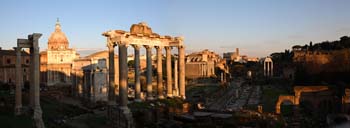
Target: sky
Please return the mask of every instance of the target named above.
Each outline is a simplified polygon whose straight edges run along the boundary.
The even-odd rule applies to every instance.
[[[187,53],[208,49],[212,50],[220,54],[233,51],[237,48],[240,48],[240,53],[250,56],[259,57],[263,57],[275,52],[280,52],[290,48],[294,45],[300,45],[307,44],[311,41],[315,43],[328,40],[338,40],[341,36],[350,35],[350,0],[128,0],[22,0],[1,0],[0,5],[0,46],[4,49],[15,47],[17,38],[26,38],[28,34],[34,33],[34,32],[43,34],[39,41],[41,50],[46,49],[49,36],[54,31],[56,19],[59,18],[63,31],[68,38],[71,47],[76,48],[78,52],[102,50],[107,49],[106,44],[106,38],[101,35],[104,31],[117,29],[129,31],[130,25],[145,21],[151,27],[153,31],[161,35],[179,36],[183,36]]]

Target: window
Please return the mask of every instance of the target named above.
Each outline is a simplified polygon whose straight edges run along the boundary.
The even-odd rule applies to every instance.
[[[29,64],[29,59],[26,59],[26,64]]]
[[[11,64],[11,59],[7,59],[7,64]]]

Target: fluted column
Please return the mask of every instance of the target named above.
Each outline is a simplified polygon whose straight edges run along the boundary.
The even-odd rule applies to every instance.
[[[128,73],[127,56],[127,45],[125,44],[120,44],[119,47],[119,51],[118,49],[119,55],[119,89],[120,107],[123,109],[129,109],[127,108],[128,100],[128,81],[127,83],[128,77]]]
[[[162,64],[162,60],[163,56],[162,55],[162,51],[163,47],[157,46],[156,45],[157,55],[157,89],[158,99],[164,99],[163,90],[163,79]]]
[[[147,63],[146,72],[147,72],[146,76],[147,92],[147,100],[152,100],[154,99],[152,93],[152,47],[151,47],[147,45],[145,45],[146,51],[146,59]]]
[[[171,64],[171,47],[165,47],[166,51],[166,65],[167,81],[167,97],[171,97],[173,96],[172,81],[172,73],[171,69],[172,71]]]
[[[173,95],[175,96],[179,96],[179,92],[178,81],[178,61],[179,60],[175,59],[174,64],[174,90],[175,90]]]
[[[22,70],[23,72],[21,65],[21,49],[22,48],[18,47],[16,49],[16,93],[15,97],[16,97],[15,115],[19,115],[21,114],[22,104],[22,82],[23,82],[22,78],[23,74],[22,76]]]
[[[134,49],[134,62],[135,66],[134,64],[135,72],[135,101],[140,102],[141,100],[141,91],[140,76],[140,46],[138,45],[133,45]]]
[[[184,46],[180,46],[178,47],[179,49],[178,48],[179,52],[178,50],[179,56],[179,85],[180,97],[184,99],[186,98],[185,93],[185,50]]]

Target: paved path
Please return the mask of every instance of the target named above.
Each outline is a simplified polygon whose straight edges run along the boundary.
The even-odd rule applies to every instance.
[[[219,110],[225,109],[226,103],[228,100],[229,99],[233,96],[234,96],[235,92],[236,89],[234,88],[238,85],[239,87],[241,84],[241,82],[232,82],[231,81],[230,86],[228,86],[223,95],[216,99],[215,100],[215,101],[210,104],[208,108],[210,110],[216,110],[221,111]]]

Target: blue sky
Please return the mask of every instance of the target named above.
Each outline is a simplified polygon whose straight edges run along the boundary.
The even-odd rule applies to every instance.
[[[255,56],[259,57],[266,56],[273,52],[282,51],[296,44],[305,44],[310,41],[317,42],[328,40],[336,40],[345,35],[350,35],[350,0],[190,0],[132,0],[128,1],[106,0],[93,1],[81,0],[31,0],[27,1],[17,0],[2,0],[0,6],[0,43],[3,48],[11,48],[16,45],[16,38],[25,38],[29,33],[38,32],[43,34],[40,43],[41,49],[47,49],[47,39],[53,31],[57,16],[60,20],[62,28],[69,40],[70,46],[79,49],[106,49],[105,40],[101,33],[108,30],[116,29],[129,30],[130,25],[144,21],[153,29],[153,31],[162,35],[180,36],[184,36],[187,52],[209,49],[220,53],[230,51],[234,51],[236,47],[240,48],[240,52],[249,56]]]

